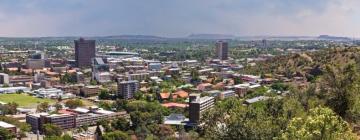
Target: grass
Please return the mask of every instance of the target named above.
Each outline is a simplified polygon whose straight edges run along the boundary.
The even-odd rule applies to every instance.
[[[55,102],[54,100],[50,99],[44,99],[35,97],[25,94],[1,94],[0,97],[0,101],[3,102],[7,103],[11,102],[15,102],[15,103],[19,104],[19,107],[29,108],[33,108],[37,106],[37,104],[44,102],[49,102],[50,104]]]

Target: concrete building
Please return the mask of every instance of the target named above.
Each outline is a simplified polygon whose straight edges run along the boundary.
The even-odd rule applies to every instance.
[[[95,56],[96,51],[95,44],[95,40],[86,40],[82,38],[78,39],[80,40],[76,40],[74,41],[75,45],[75,58],[77,66],[78,67],[87,67],[91,66],[91,61]]]
[[[43,59],[28,59],[26,62],[26,67],[29,69],[43,69],[45,66],[45,60]]]
[[[83,83],[85,81],[85,77],[83,72],[76,72],[76,79],[77,83]]]
[[[130,81],[119,81],[118,84],[118,97],[120,97],[124,99],[129,99],[133,98],[133,96],[139,89],[139,82],[137,80],[134,80]]]
[[[21,91],[26,92],[30,92],[30,88],[26,87],[3,87],[5,88],[0,88],[0,94],[3,93],[15,93]]]
[[[80,91],[81,96],[87,97],[94,96],[98,95],[101,91],[100,87],[98,86],[87,86],[83,87]]]
[[[3,128],[7,130],[11,133],[15,135],[16,135],[17,131],[17,130],[16,126],[2,121],[0,121],[0,128]],[[0,138],[1,140],[1,135]]]
[[[148,66],[148,70],[153,70],[157,71],[161,70],[161,65],[162,67],[161,63],[149,63]]]
[[[78,109],[67,109],[59,110],[58,112],[62,114],[51,114],[46,113],[28,114],[26,116],[26,123],[28,123],[31,127],[31,131],[35,133],[38,131],[43,134],[43,125],[46,124],[50,123],[61,127],[62,129],[67,130],[74,128],[80,127],[85,125],[90,126],[96,125],[96,123],[100,120],[113,120],[120,117],[128,117],[126,112],[114,112],[101,109],[98,108],[89,110],[81,108],[76,108]]]
[[[216,54],[218,58],[218,59],[223,60],[227,60],[228,58],[228,43],[224,41],[217,41],[216,44]]]
[[[70,129],[75,127],[75,115],[63,114],[53,114],[51,115],[47,113],[40,113],[36,114],[27,114],[26,117],[26,123],[27,123],[31,126],[31,130],[33,133],[37,133],[38,130],[41,133],[43,133],[43,125],[46,124],[50,123],[58,126],[65,130]]]
[[[128,81],[133,80],[141,81],[145,80],[150,77],[150,74],[148,73],[136,73],[132,74],[127,74],[126,76],[127,80],[130,80]]]
[[[51,98],[56,99],[62,96],[64,93],[61,89],[53,88],[46,89],[42,88],[40,89],[34,90],[34,94],[38,97],[41,98]]]
[[[225,99],[231,97],[235,97],[236,93],[235,95],[235,91],[231,90],[229,90],[221,92],[218,96],[220,99]]]
[[[9,75],[4,73],[0,73],[0,84],[9,84]]]
[[[212,108],[214,105],[215,101],[214,97],[207,96],[203,97],[200,97],[200,95],[190,95],[189,98],[189,119],[191,123],[199,123],[200,120],[203,112],[207,110]]]
[[[103,59],[98,57],[92,59],[92,79],[97,81],[101,83],[110,82],[111,80],[111,74],[109,72],[109,65],[104,63]]]

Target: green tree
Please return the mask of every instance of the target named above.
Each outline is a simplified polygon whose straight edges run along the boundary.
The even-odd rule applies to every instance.
[[[288,125],[286,130],[282,133],[279,139],[289,140],[298,139],[308,139],[329,140],[333,140],[344,139],[353,140],[357,139],[355,134],[353,133],[348,124],[334,113],[331,109],[318,107],[310,110],[309,115],[305,117],[296,117],[292,119]]]
[[[125,132],[119,131],[118,130],[116,131],[107,133],[102,136],[103,140],[128,140],[130,137]]]
[[[44,134],[47,136],[61,136],[62,134],[62,130],[59,126],[52,124],[44,124],[43,126]]]
[[[112,127],[117,130],[126,131],[130,129],[130,123],[126,118],[120,117],[122,118],[119,118],[111,123]]]
[[[128,103],[129,102],[125,99],[117,99],[113,104],[112,106],[115,108],[116,108],[117,111],[125,110],[126,107]]]
[[[99,99],[104,99],[102,100],[108,99],[112,98],[111,97],[108,91],[104,89],[102,89],[99,95],[98,94]]]
[[[17,110],[18,104],[14,102],[11,102],[6,104],[2,106],[1,105],[1,110],[4,116],[6,114],[10,114],[12,115],[17,113]]]
[[[9,140],[10,140],[16,137],[14,136],[16,135],[12,135],[14,134],[12,133],[7,130],[3,128],[0,128],[0,139]]]
[[[37,112],[47,112],[50,106],[48,102],[43,102],[37,105]]]
[[[57,111],[61,110],[63,107],[60,103],[56,103],[55,105],[54,103],[54,106],[56,110]]]
[[[72,109],[83,106],[83,102],[79,99],[69,99],[71,100],[67,100],[65,103],[65,106],[71,108]]]

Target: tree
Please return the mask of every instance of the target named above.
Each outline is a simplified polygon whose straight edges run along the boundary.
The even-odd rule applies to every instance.
[[[121,117],[122,118],[119,118],[111,123],[112,127],[117,130],[125,131],[129,130],[130,126],[130,122],[125,118]]]
[[[103,120],[99,120],[97,123],[97,125],[101,125],[105,130],[107,132],[113,131],[112,130],[112,128],[111,128],[109,120],[101,119]]]
[[[14,134],[12,133],[7,130],[3,128],[0,128],[0,139],[9,140],[10,140],[16,137],[14,136],[16,135],[12,135]]]
[[[172,126],[166,125],[161,124],[161,126],[160,124],[157,130],[155,130],[154,134],[160,138],[161,139],[166,139],[172,137],[173,137],[174,133],[174,130],[170,127]]]
[[[69,99],[71,100],[67,100],[65,103],[65,106],[70,108],[73,109],[78,107],[83,106],[83,102],[79,99]]]
[[[62,136],[62,140],[73,140],[73,138],[68,134],[66,134]]]
[[[134,93],[134,98],[137,100],[141,100],[143,97],[143,93],[140,91],[138,91]]]
[[[98,94],[99,99],[104,99],[102,100],[109,99],[111,98],[109,92],[107,90],[103,89],[102,89],[99,95]]]
[[[115,108],[116,108],[117,111],[120,111],[125,109],[128,103],[129,102],[125,99],[117,99],[113,104],[112,106]]]
[[[94,136],[95,134],[95,140],[100,140],[102,136],[102,132],[100,128],[100,125],[98,124],[95,131]]]
[[[355,134],[352,131],[347,123],[342,119],[335,114],[331,109],[327,108],[318,107],[310,110],[309,115],[305,117],[296,117],[291,120],[286,129],[281,135],[278,139],[288,140],[297,139],[310,139],[329,140],[333,140],[344,139],[353,140],[357,139]]]
[[[37,112],[47,112],[50,106],[48,102],[43,102],[37,105]]]
[[[235,77],[234,80],[234,84],[238,85],[236,84],[242,84],[243,83],[243,79],[242,81],[241,77]]]
[[[111,110],[112,108],[112,104],[106,101],[100,101],[98,104],[98,106],[106,110]]]
[[[62,132],[62,130],[59,126],[52,124],[44,124],[43,126],[44,134],[47,136],[61,136]]]
[[[61,110],[63,107],[60,103],[56,103],[54,106],[56,110],[57,111]]]
[[[11,102],[7,104],[2,106],[1,108],[2,110],[3,115],[10,114],[12,115],[17,113],[17,110],[18,104],[14,102]]]
[[[102,138],[104,139],[102,140],[128,140],[129,138],[128,134],[125,133],[121,131],[113,131],[115,132],[111,132],[104,134]]]

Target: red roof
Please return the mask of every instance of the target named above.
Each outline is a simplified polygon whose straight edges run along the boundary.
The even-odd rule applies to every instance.
[[[170,97],[170,93],[160,93],[161,98],[164,99],[168,99]]]
[[[178,97],[183,98],[187,98],[189,94],[189,93],[186,92],[182,90],[180,90],[176,92],[172,95],[176,95]]]
[[[178,107],[181,108],[185,108],[189,106],[188,104],[184,104],[171,102],[172,103],[165,103],[161,105],[168,108]]]

